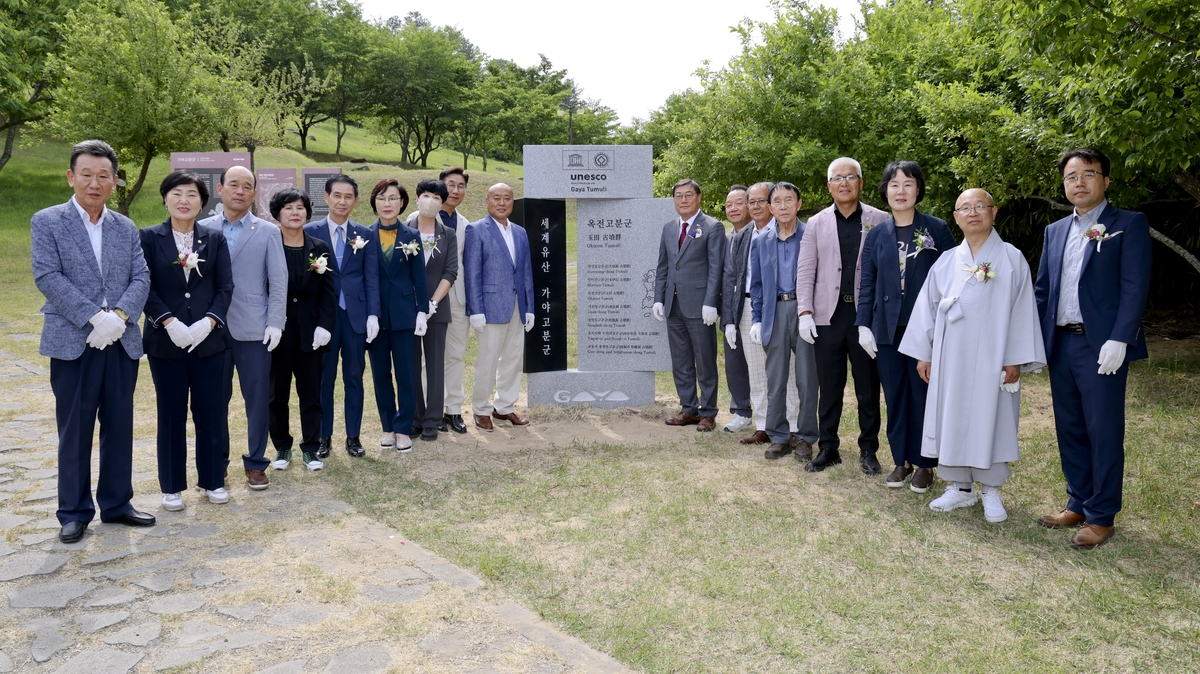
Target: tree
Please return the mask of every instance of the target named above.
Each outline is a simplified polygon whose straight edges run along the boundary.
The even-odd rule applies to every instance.
[[[11,157],[18,130],[21,126],[43,119],[51,107],[50,92],[57,83],[54,70],[48,67],[48,60],[59,52],[63,40],[58,26],[66,14],[66,4],[57,0],[0,0],[0,131],[5,132],[4,148],[0,156],[0,170],[4,167]]]
[[[103,138],[115,148],[122,162],[141,163],[137,181],[119,198],[118,211],[125,214],[143,185],[152,159],[160,154],[191,149],[215,140],[211,97],[218,84],[203,66],[205,55],[197,47],[193,31],[186,23],[177,25],[156,0],[88,0],[66,14],[63,52],[53,62],[61,76],[61,84],[55,89],[53,109],[44,130],[61,138]]]

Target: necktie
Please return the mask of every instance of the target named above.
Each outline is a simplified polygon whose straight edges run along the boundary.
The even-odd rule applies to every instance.
[[[678,242],[678,247],[681,249],[683,243],[686,237],[688,228],[688,223],[684,220],[681,225],[681,231],[680,236]]]
[[[336,236],[335,247],[335,253],[337,260],[339,274],[342,269],[345,244],[345,239],[342,226],[338,226],[335,231]],[[339,307],[345,311],[346,307],[344,295],[344,291],[339,291]]]

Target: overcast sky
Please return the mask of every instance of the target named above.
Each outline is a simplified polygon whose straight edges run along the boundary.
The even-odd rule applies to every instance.
[[[388,0],[361,0],[366,17],[385,18],[418,10],[435,25],[454,25],[490,57],[512,60],[525,67],[537,64],[539,52],[546,55],[557,69],[565,69],[584,90],[584,97],[597,99],[617,112],[624,124],[659,107],[671,93],[699,87],[699,79],[693,74],[707,59],[715,69],[741,50],[738,38],[728,29],[745,17],[761,21],[774,17],[768,0],[684,4],[647,0],[599,0],[579,1],[519,0],[512,2],[466,0],[417,4]],[[859,3],[855,0],[826,0],[822,3],[838,10],[843,34],[851,32]]]

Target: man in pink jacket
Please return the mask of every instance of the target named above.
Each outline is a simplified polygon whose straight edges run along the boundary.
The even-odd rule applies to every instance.
[[[806,471],[817,472],[841,462],[838,432],[849,357],[858,405],[860,465],[866,475],[880,474],[880,465],[876,457],[879,446],[880,415],[880,383],[875,362],[859,344],[855,323],[862,248],[868,229],[887,220],[887,213],[859,201],[863,180],[861,167],[855,159],[843,157],[832,161],[827,172],[827,185],[834,203],[808,220],[800,251],[797,274],[797,306],[799,313],[799,336],[815,347],[818,385],[819,454],[804,466]]]

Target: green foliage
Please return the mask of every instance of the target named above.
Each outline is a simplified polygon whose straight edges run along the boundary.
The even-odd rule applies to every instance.
[[[62,39],[59,26],[65,15],[66,5],[58,0],[0,0],[0,131],[6,131],[5,149],[0,157],[0,170],[4,167],[11,155],[18,126],[43,119],[51,104],[50,93],[56,83],[55,71],[48,67],[48,60],[61,49]]]

